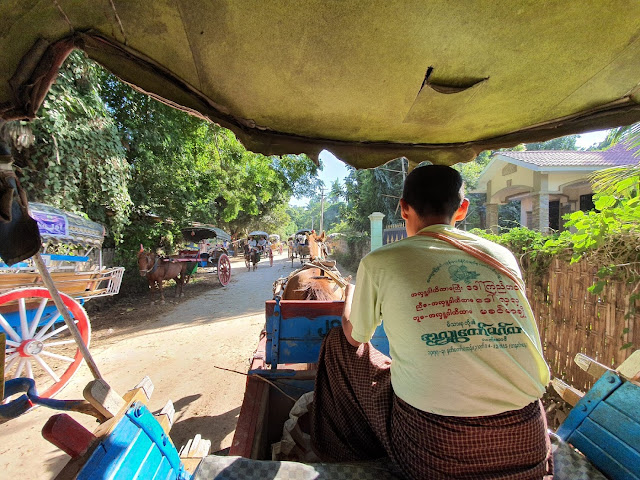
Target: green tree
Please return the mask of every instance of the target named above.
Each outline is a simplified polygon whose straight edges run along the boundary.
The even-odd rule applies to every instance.
[[[127,188],[130,170],[114,119],[101,97],[100,68],[85,57],[84,53],[75,50],[67,59],[44,101],[36,119],[30,125],[35,141],[27,148],[21,148],[19,141],[14,152],[15,165],[19,168],[23,184],[31,200],[46,203],[73,212],[83,213],[109,227],[107,245],[121,240],[132,202]]]
[[[131,195],[136,205],[134,224],[129,231],[129,251],[141,242],[154,246],[162,245],[169,251],[180,238],[179,230],[193,221],[214,224],[237,236],[256,229],[275,230],[278,222],[290,222],[283,209],[292,194],[298,194],[313,184],[317,166],[305,155],[265,156],[247,151],[231,132],[216,125],[176,110],[133,90],[105,71],[102,80],[107,87],[103,89],[105,100],[113,112],[127,148],[127,157],[132,167]],[[171,220],[158,226],[153,219]]]
[[[344,192],[345,204],[341,211],[343,220],[349,225],[354,232],[367,232],[369,228],[368,216],[373,212],[378,211],[384,214],[386,223],[395,223],[401,220],[399,204],[399,198],[402,193],[403,179],[401,162],[407,162],[403,157],[391,161],[381,167],[365,170],[350,169],[349,174],[345,180]]]
[[[527,151],[540,150],[578,150],[580,149],[576,146],[576,142],[578,138],[578,135],[570,135],[566,136],[560,137],[543,142],[525,144],[525,146]]]

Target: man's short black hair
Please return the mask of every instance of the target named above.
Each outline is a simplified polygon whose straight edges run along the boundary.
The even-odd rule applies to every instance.
[[[448,166],[438,165],[429,165],[415,168],[405,179],[402,197],[416,212],[422,218],[432,215],[445,215],[451,219],[460,206],[464,198],[462,177],[458,171]]]

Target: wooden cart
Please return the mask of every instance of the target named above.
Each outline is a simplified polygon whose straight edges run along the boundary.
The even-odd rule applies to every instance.
[[[7,338],[5,353],[6,359],[5,379],[24,377],[35,379],[37,387],[43,397],[52,397],[67,384],[82,362],[82,355],[71,336],[44,283],[42,276],[31,260],[9,266],[3,263],[0,269],[0,331],[6,332]],[[31,214],[37,221],[43,243],[44,252],[41,256],[50,271],[57,288],[61,293],[65,306],[72,316],[86,345],[90,343],[91,331],[89,319],[82,305],[86,300],[98,297],[116,295],[119,291],[125,267],[106,268],[102,266],[101,247],[104,236],[104,226],[79,216],[43,204],[31,203]],[[70,253],[63,254],[52,253],[63,250]]]

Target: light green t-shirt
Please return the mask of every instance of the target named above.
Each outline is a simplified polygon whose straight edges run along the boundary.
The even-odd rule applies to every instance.
[[[543,357],[540,339],[533,313],[525,295],[508,276],[444,241],[417,235],[382,247],[370,253],[362,260],[358,269],[350,320],[353,326],[352,338],[360,342],[369,342],[376,327],[383,321],[390,346],[392,385],[397,396],[418,409],[435,414],[449,416],[484,416],[520,409],[542,396],[549,381],[549,369]],[[521,278],[517,262],[509,250],[485,239],[447,225],[433,225],[421,230],[444,233],[473,246],[491,255]]]

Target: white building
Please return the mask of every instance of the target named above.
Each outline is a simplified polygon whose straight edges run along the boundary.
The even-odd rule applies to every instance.
[[[543,232],[563,230],[562,215],[579,210],[587,211],[593,208],[593,193],[589,177],[594,171],[616,166],[637,164],[640,159],[623,144],[619,144],[607,151],[576,151],[556,150],[534,151],[507,151],[497,152],[481,174],[474,193],[486,193],[486,226],[496,233],[498,222],[498,206],[514,200],[520,201],[521,207],[520,224],[529,228]]]

